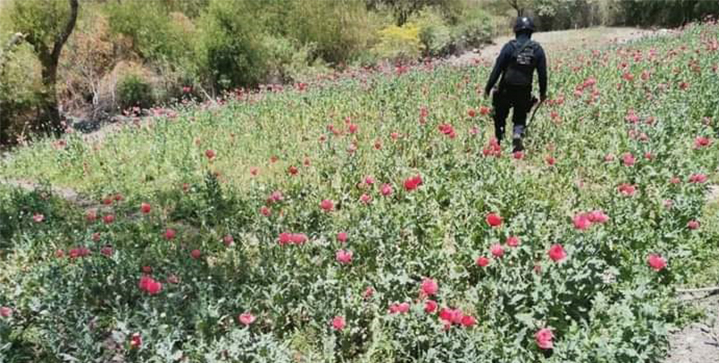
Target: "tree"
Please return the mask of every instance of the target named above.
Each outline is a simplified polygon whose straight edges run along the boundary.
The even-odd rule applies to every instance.
[[[382,7],[388,7],[392,11],[396,21],[397,26],[401,26],[405,24],[410,17],[425,7],[430,6],[446,7],[453,1],[449,0],[365,0],[369,9],[376,9]]]
[[[517,17],[519,17],[523,16],[528,5],[528,0],[506,0],[509,5],[517,12]]]
[[[79,7],[78,0],[16,0],[9,7],[9,18],[12,23],[14,30],[24,35],[25,41],[30,44],[42,67],[41,73],[43,88],[41,98],[41,115],[36,126],[37,131],[60,133],[61,129],[61,119],[56,91],[56,85],[59,60],[63,47],[74,30],[78,15]]]

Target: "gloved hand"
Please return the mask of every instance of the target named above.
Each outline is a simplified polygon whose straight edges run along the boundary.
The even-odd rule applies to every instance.
[[[483,96],[486,100],[490,95],[491,93],[491,89],[485,89],[484,92]]]
[[[540,97],[541,102],[542,102],[546,101],[547,97],[547,95],[545,94],[541,94]]]

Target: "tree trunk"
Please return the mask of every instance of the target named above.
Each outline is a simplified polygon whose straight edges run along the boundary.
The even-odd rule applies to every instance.
[[[59,110],[59,106],[57,98],[56,86],[57,78],[58,60],[53,59],[50,55],[41,56],[43,92],[42,113],[43,117],[39,121],[37,130],[46,133],[51,133],[60,134],[62,131],[62,122]]]
[[[57,73],[58,65],[62,49],[74,29],[77,20],[79,4],[77,0],[68,0],[70,5],[71,10],[70,17],[67,22],[63,31],[56,39],[50,51],[48,46],[40,41],[31,37],[27,41],[33,45],[42,66],[42,81],[43,85],[41,109],[43,115],[39,118],[35,130],[46,133],[53,133],[59,136],[63,131],[61,116],[60,116],[56,90]]]

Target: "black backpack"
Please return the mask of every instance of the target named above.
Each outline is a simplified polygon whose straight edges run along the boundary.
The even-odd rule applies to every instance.
[[[538,47],[538,43],[530,40],[520,46],[519,42],[512,40],[512,43],[515,49],[513,53],[509,64],[503,76],[502,83],[514,86],[531,86],[533,78],[532,76],[537,63],[535,52]]]

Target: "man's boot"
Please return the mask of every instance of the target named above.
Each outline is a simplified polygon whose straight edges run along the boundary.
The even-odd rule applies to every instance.
[[[498,144],[501,144],[502,138],[503,140],[504,134],[505,132],[504,127],[496,127],[495,125],[495,137],[497,141]]]
[[[524,149],[522,141],[521,134],[517,133],[513,133],[513,153],[523,151]]]

